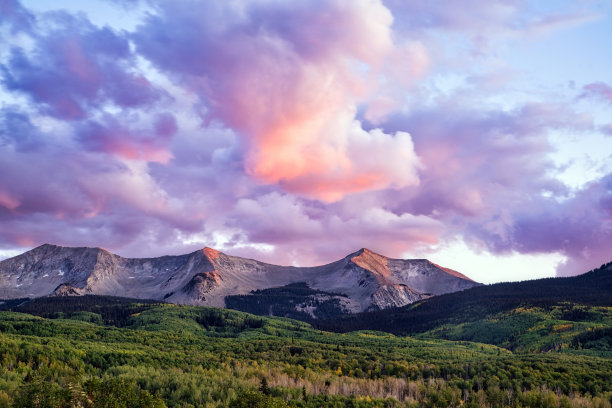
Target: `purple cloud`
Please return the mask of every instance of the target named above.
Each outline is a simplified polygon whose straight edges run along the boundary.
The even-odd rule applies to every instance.
[[[130,72],[130,67],[136,62],[130,51],[128,41],[108,27],[98,28],[82,17],[75,17],[63,12],[55,12],[47,16],[53,29],[41,32],[37,31],[33,38],[35,42],[34,49],[27,53],[23,48],[13,47],[6,63],[0,66],[2,70],[2,82],[8,90],[20,92],[29,96],[36,105],[41,107],[42,112],[63,120],[73,120],[87,117],[90,109],[99,108],[104,104],[109,102],[122,107],[138,107],[152,103],[162,95],[143,75]]]
[[[152,129],[133,129],[121,124],[114,117],[108,116],[104,118],[102,122],[96,121],[88,121],[77,127],[78,137],[84,148],[91,151],[109,153],[125,159],[134,160],[143,160],[149,162],[157,162],[166,164],[173,157],[168,148],[171,139],[178,129],[173,115],[165,113],[154,117]]]
[[[11,27],[11,32],[15,34],[21,31],[29,31],[35,23],[35,17],[27,10],[22,6],[18,0],[0,0],[0,26],[6,24]]]
[[[610,222],[610,183],[609,175],[575,192],[554,177],[555,166],[550,158],[555,149],[550,142],[550,133],[558,130],[579,133],[591,131],[596,127],[588,116],[572,112],[568,106],[553,104],[528,105],[511,112],[501,111],[479,112],[467,111],[454,104],[448,104],[429,111],[425,110],[390,118],[385,127],[388,132],[398,128],[409,129],[414,136],[415,146],[424,165],[420,186],[406,189],[400,195],[388,191],[383,201],[397,203],[390,208],[396,212],[426,215],[443,222],[446,227],[440,238],[462,236],[478,248],[502,254],[514,251],[521,253],[537,253],[558,252],[567,256],[569,260],[558,272],[563,274],[578,273],[605,261],[610,255],[605,249],[612,233]]]
[[[6,148],[10,146],[21,152],[38,150],[43,147],[40,132],[36,126],[32,123],[28,115],[15,106],[10,106],[0,110],[0,146]]]
[[[496,197],[501,197],[506,202],[505,207],[512,207],[517,195],[537,195],[545,191],[563,195],[566,191],[562,184],[547,174],[553,166],[548,156],[553,150],[547,136],[550,131],[557,129],[570,129],[574,131],[590,130],[593,125],[581,116],[572,114],[566,107],[551,105],[529,105],[511,112],[501,111],[473,111],[460,108],[452,102],[432,110],[416,111],[411,114],[390,118],[384,126],[388,132],[398,128],[409,129],[414,136],[415,144],[424,168],[419,187],[415,189],[408,189],[403,193],[402,208],[416,214],[455,214],[465,217],[477,217],[499,207]]]

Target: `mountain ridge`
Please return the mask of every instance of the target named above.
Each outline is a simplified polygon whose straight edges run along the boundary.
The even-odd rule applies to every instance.
[[[79,295],[90,294],[156,299],[176,303],[225,307],[226,296],[248,295],[254,291],[300,283],[304,283],[315,291],[333,292],[343,295],[335,300],[341,303],[340,308],[348,313],[406,305],[430,296],[466,289],[480,284],[455,271],[441,267],[425,259],[405,260],[388,258],[363,247],[339,260],[317,266],[303,267],[274,265],[252,259],[231,256],[209,247],[182,255],[147,258],[125,258],[98,247],[66,247],[50,244],[44,244],[31,250],[0,262],[0,298]]]

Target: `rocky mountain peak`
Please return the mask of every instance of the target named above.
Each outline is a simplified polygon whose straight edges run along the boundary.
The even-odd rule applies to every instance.
[[[202,250],[205,255],[211,262],[218,258],[220,256],[221,252],[209,247],[206,247],[202,249]]]
[[[361,250],[357,251],[355,256],[351,257],[350,261],[358,266],[371,272],[379,278],[384,279],[391,275],[391,272],[387,266],[388,258],[372,251],[366,248],[362,248]]]

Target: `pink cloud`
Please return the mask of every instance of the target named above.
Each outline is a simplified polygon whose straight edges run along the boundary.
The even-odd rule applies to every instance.
[[[583,87],[583,91],[582,97],[593,97],[601,99],[608,102],[612,103],[612,87],[607,84],[603,82],[597,82],[588,84]]]
[[[2,206],[10,210],[14,210],[20,205],[20,201],[15,197],[8,193],[7,193],[0,191],[0,206]]]
[[[265,4],[254,4],[244,9],[237,9],[231,5],[208,7],[204,10],[162,6],[163,16],[152,17],[138,32],[136,39],[140,52],[173,74],[178,75],[207,101],[213,115],[240,132],[247,147],[245,165],[248,173],[262,182],[278,184],[288,191],[308,197],[334,202],[351,193],[390,187],[403,187],[417,183],[418,160],[407,134],[387,135],[379,131],[368,134],[355,118],[356,104],[367,95],[372,84],[359,72],[365,64],[372,70],[380,69],[395,50],[390,29],[393,17],[379,2],[342,2],[305,5],[296,8]],[[192,27],[190,32],[175,31],[176,26]],[[401,165],[388,165],[393,161],[385,158],[401,158]],[[172,46],[161,47],[158,41],[161,37]],[[419,62],[414,70],[420,74],[425,63]],[[362,158],[364,150],[369,152],[367,161]],[[222,23],[214,16],[222,14]],[[196,47],[196,38],[202,45]]]

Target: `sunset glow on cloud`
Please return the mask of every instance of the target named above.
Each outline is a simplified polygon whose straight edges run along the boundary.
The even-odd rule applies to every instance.
[[[612,60],[606,40],[612,37],[612,7],[595,2],[476,1],[410,2],[389,0],[229,1],[134,1],[48,2],[40,0],[0,0],[0,256],[47,242],[63,245],[102,246],[127,257],[184,253],[206,245],[230,253],[278,263],[307,265],[332,261],[364,246],[392,257],[440,257],[451,267],[484,282],[541,276],[490,268],[490,255],[526,268],[537,259],[548,261],[547,274],[573,275],[612,260]],[[486,262],[473,261],[479,253]]]

